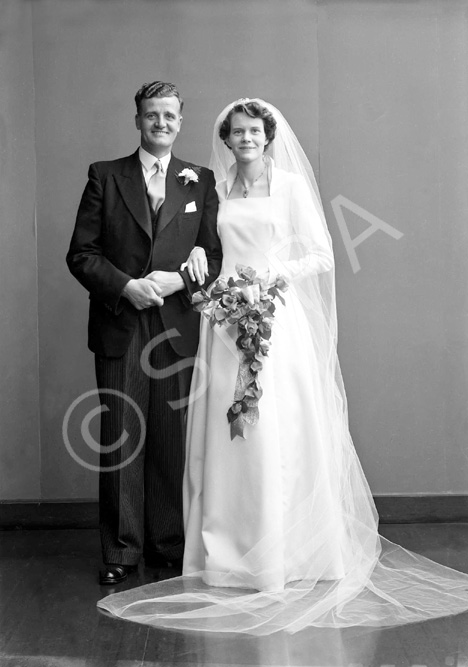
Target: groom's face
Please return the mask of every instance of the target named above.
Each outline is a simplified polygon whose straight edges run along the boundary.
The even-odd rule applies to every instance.
[[[135,117],[136,126],[141,135],[141,146],[150,153],[158,157],[162,157],[170,152],[172,146],[180,130],[182,119],[180,112],[180,105],[177,97],[173,96],[169,97],[142,99],[140,112]]]

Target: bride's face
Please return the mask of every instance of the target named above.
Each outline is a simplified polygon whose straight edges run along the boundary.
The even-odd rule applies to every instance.
[[[231,148],[235,158],[239,162],[249,163],[262,159],[265,148],[268,142],[265,135],[264,124],[262,118],[253,118],[243,113],[235,113],[231,119],[231,130],[228,138],[227,143]]]

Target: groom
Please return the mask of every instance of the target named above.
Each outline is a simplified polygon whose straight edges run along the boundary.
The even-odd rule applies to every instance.
[[[193,363],[198,343],[199,316],[191,308],[191,294],[214,280],[220,272],[222,255],[216,225],[218,203],[213,172],[178,159],[172,153],[172,146],[181,128],[183,100],[174,84],[156,81],[142,86],[135,97],[137,111],[135,121],[141,140],[139,149],[130,156],[111,161],[92,163],[79,208],[67,260],[70,271],[90,293],[88,344],[95,357],[96,378],[101,398],[101,470],[99,478],[100,527],[104,569],[100,573],[101,585],[114,585],[124,581],[143,555],[147,565],[161,567],[170,564],[180,568],[183,554],[182,480],[184,465],[184,421]],[[181,266],[196,246],[203,248],[208,260],[207,271],[198,270],[196,283]]]

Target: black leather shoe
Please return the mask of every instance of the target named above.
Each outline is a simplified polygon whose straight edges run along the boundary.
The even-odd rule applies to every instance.
[[[182,574],[183,562],[183,558],[179,558],[171,561],[170,563],[173,569],[181,572]]]
[[[105,570],[99,572],[99,581],[100,585],[116,585],[125,581],[130,573],[136,571],[137,565],[128,566],[130,565],[112,564],[105,564]]]
[[[153,555],[145,557],[145,565],[150,568],[163,569],[171,568],[182,571],[183,558],[168,560],[160,554],[153,554]]]
[[[155,553],[157,554],[153,554],[145,556],[145,564],[147,567],[159,569],[160,568],[168,568],[169,564],[165,557],[160,554]]]

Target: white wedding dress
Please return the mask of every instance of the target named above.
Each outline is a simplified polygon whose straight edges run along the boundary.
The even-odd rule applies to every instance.
[[[236,264],[253,267],[258,273],[283,274],[289,282],[284,305],[277,300],[269,354],[258,377],[264,392],[259,402],[259,423],[246,426],[245,437],[232,440],[226,414],[233,401],[239,362],[235,341],[238,327],[213,327],[202,317],[200,344],[192,382],[191,402],[188,413],[187,458],[183,489],[186,539],[183,576],[111,595],[98,602],[98,606],[119,617],[158,627],[217,632],[241,632],[264,636],[280,630],[294,633],[310,626],[330,627],[399,625],[468,611],[468,576],[410,552],[380,537],[376,509],[349,433],[346,398],[337,356],[336,312],[332,247],[312,170],[289,125],[277,109],[262,101],[278,121],[277,134],[271,152],[288,171],[276,168],[268,157],[269,198],[228,199],[237,170],[227,149],[219,139],[218,128],[229,107],[220,114],[214,128],[213,169],[225,179],[217,184],[220,201],[218,224],[224,254],[222,275],[236,277]]]
[[[235,345],[237,326],[211,328],[203,317],[198,357],[192,384],[194,392],[204,389],[203,395],[190,405],[188,417],[187,460],[184,488],[186,539],[184,574],[203,571],[203,580],[210,585],[240,586],[267,591],[282,590],[286,583],[306,578],[337,579],[343,577],[348,550],[341,520],[335,460],[324,406],[318,362],[301,300],[294,288],[294,275],[302,265],[290,260],[281,267],[291,282],[285,296],[286,306],[277,300],[270,350],[259,376],[263,394],[259,402],[260,418],[258,424],[246,426],[245,441],[238,437],[231,441],[227,412],[233,400],[239,364],[239,354]],[[236,264],[241,263],[274,277],[277,270],[271,261],[277,259],[277,249],[294,233],[291,224],[290,202],[295,201],[299,207],[304,195],[300,178],[274,169],[269,198],[226,199],[227,183],[218,185],[219,198],[218,229],[223,248],[222,277],[236,276]],[[316,254],[307,270],[317,273],[332,269],[333,257],[328,242],[317,225]],[[301,508],[306,503],[306,516],[301,516]]]

